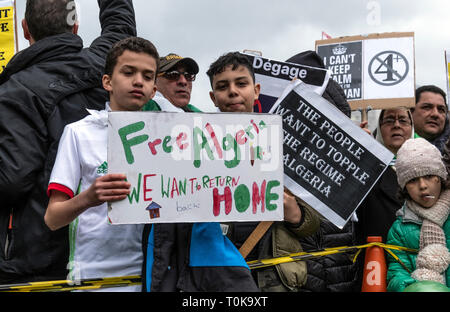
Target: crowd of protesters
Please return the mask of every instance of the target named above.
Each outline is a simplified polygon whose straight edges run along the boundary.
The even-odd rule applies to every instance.
[[[186,113],[201,111],[190,101],[192,88],[200,69],[195,59],[172,53],[162,57],[150,40],[138,37],[132,0],[99,0],[101,35],[86,49],[77,33],[79,24],[67,25],[68,1],[27,0],[23,29],[30,46],[14,56],[0,76],[0,257],[0,284],[14,284],[27,282],[142,275],[142,285],[111,289],[107,291],[183,291],[360,292],[362,282],[362,256],[355,262],[352,254],[340,253],[250,271],[247,261],[277,257],[298,252],[364,244],[368,236],[381,236],[383,241],[419,250],[417,254],[399,253],[403,266],[389,256],[388,290],[401,291],[418,281],[432,281],[450,286],[449,262],[450,228],[447,178],[450,167],[450,131],[446,93],[432,84],[416,89],[415,108],[399,107],[381,110],[374,132],[369,134],[396,156],[342,230],[337,227],[285,188],[283,196],[284,222],[207,223],[185,223],[138,225],[109,225],[107,218],[107,202],[122,200],[129,194],[130,185],[122,174],[107,171],[107,117],[109,111],[160,111]],[[251,113],[261,87],[256,81],[252,66],[246,57],[235,51],[219,56],[206,71],[211,83],[210,99],[220,112]],[[351,111],[343,90],[331,78],[322,96],[349,118]],[[287,62],[325,68],[321,57],[313,51],[305,51],[288,58]],[[241,251],[247,239],[265,226],[253,249]]]

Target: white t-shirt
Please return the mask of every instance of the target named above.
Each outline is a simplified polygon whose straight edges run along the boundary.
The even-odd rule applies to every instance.
[[[70,224],[70,257],[68,266],[71,280],[141,275],[143,256],[141,243],[142,239],[143,225],[110,225],[107,218],[107,203],[98,206],[89,208]],[[95,179],[107,173],[107,125],[109,105],[106,110],[100,111],[89,111],[90,115],[79,121],[66,126],[61,138],[55,163],[50,178],[49,190],[56,189],[64,192],[71,197],[89,188]],[[132,286],[107,288],[106,291],[141,291],[141,285]]]

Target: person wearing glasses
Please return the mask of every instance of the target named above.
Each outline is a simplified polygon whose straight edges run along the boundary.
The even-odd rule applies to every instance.
[[[366,243],[366,236],[381,236],[385,242],[389,228],[394,221],[396,211],[401,208],[402,204],[397,197],[398,183],[395,168],[396,156],[362,203],[357,210],[359,232],[361,236],[362,243]],[[411,111],[403,106],[399,108],[382,110],[379,116],[377,128],[374,132],[375,139],[389,150],[395,155],[404,142],[408,139],[418,137],[414,130],[414,126]]]
[[[195,81],[196,75],[199,71],[199,66],[192,58],[186,57],[182,57],[173,53],[167,54],[167,56],[160,58],[160,66],[157,79],[157,92],[154,98],[145,105],[143,109],[145,111],[189,112],[201,112],[200,110],[191,104],[189,104],[191,96],[192,86],[192,82]]]
[[[381,236],[384,243],[386,242],[388,232],[396,217],[396,212],[402,207],[403,203],[398,197],[399,190],[395,166],[396,156],[393,160],[375,185],[358,208],[357,213],[358,222],[356,224],[357,240],[359,244],[366,244],[368,236]],[[403,107],[381,110],[376,130],[374,132],[375,139],[389,150],[395,155],[406,140],[418,137],[414,130],[414,126],[412,114],[408,108]],[[359,277],[362,277],[364,254],[360,254],[358,259],[359,261]]]
[[[145,224],[143,232],[142,246],[144,253],[142,280],[142,288],[144,292],[255,292],[259,290],[243,257],[232,243],[223,233],[220,223],[216,222],[197,222],[193,223],[165,223]],[[143,111],[183,112],[202,112],[194,106],[189,104],[193,82],[199,70],[199,66],[192,58],[184,57],[172,53],[161,58],[156,83],[157,91],[153,99],[144,106]]]

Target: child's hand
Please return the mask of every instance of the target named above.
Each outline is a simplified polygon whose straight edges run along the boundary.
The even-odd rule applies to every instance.
[[[285,187],[284,196],[284,220],[291,223],[296,224],[300,223],[301,217],[301,211],[298,205],[294,195],[287,189]]]
[[[125,199],[127,195],[131,192],[129,191],[131,184],[125,181],[127,175],[121,174],[108,174],[101,177],[97,178],[93,184],[89,188],[86,194],[88,202],[89,200],[88,206],[92,207],[100,205],[105,202],[110,202],[117,201]]]
[[[107,201],[116,201],[125,199],[129,193],[130,183],[125,181],[127,175],[121,174],[107,174],[107,175],[97,178],[93,184],[86,190],[70,199],[68,194],[58,191],[52,191],[46,213],[44,217],[45,222],[51,230],[56,230],[68,224],[78,217],[82,213],[91,207],[98,206]]]

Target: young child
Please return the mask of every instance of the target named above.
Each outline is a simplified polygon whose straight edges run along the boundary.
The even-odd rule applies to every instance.
[[[260,85],[255,83],[255,77],[253,68],[248,58],[237,52],[231,52],[222,56],[211,64],[207,73],[210,79],[212,90],[209,95],[211,99],[221,112],[243,112],[252,113],[254,103],[258,99],[260,91]],[[276,222],[245,260],[251,260],[276,257],[288,253],[293,253],[303,251],[297,237],[302,237],[315,233],[319,225],[319,217],[312,208],[303,207],[295,196],[285,189],[284,198],[284,218],[286,222]],[[260,274],[256,273],[254,277],[262,291],[294,291],[301,287],[306,281],[306,264],[302,262],[294,262],[287,265],[279,265],[279,270],[275,271],[273,267],[263,270],[257,270]],[[259,223],[253,222],[231,224],[229,229],[231,240],[237,247],[241,247],[245,240]],[[270,236],[273,235],[276,246],[272,246]],[[281,272],[280,276],[275,272]]]
[[[69,275],[71,280],[134,275],[141,275],[143,255],[141,247],[143,225],[109,225],[107,219],[107,202],[125,199],[129,192],[130,184],[125,181],[126,175],[113,173],[107,175],[107,131],[108,111],[138,111],[153,97],[156,90],[155,82],[159,59],[158,52],[152,43],[142,38],[131,37],[115,43],[107,56],[104,75],[102,79],[104,88],[109,92],[110,100],[104,111],[89,111],[90,115],[77,122],[67,125],[61,138],[55,163],[52,171],[48,188],[49,202],[44,219],[49,229],[56,230],[70,223],[70,244]],[[141,285],[124,287],[108,288],[107,291],[140,291]]]
[[[401,189],[401,194],[405,200],[405,204],[397,213],[398,217],[389,231],[387,242],[389,244],[420,250],[417,254],[400,251],[394,251],[402,263],[398,262],[391,257],[387,257],[389,264],[387,277],[388,283],[388,291],[403,291],[405,287],[417,281],[435,281],[450,286],[450,271],[448,267],[450,263],[450,254],[448,248],[450,244],[450,223],[448,218],[450,209],[450,192],[447,181],[447,171],[442,161],[440,152],[436,147],[424,139],[418,138],[405,141],[397,153],[396,169],[398,182]]]

